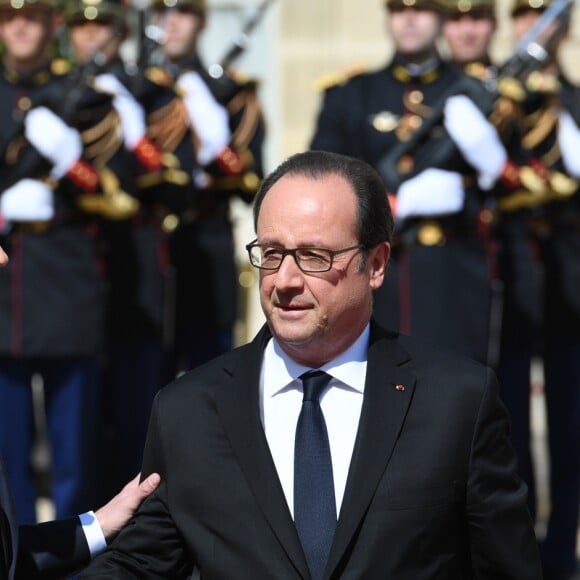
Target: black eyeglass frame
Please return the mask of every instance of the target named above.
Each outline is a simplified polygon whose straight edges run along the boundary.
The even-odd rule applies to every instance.
[[[269,271],[278,271],[287,255],[292,256],[296,264],[301,271],[305,273],[322,273],[330,271],[334,263],[335,256],[354,250],[365,250],[365,245],[361,244],[337,250],[312,246],[308,246],[293,248],[285,248],[271,244],[259,244],[257,239],[245,245],[250,261],[251,265],[259,269]],[[327,268],[314,270],[310,269],[304,269],[296,252],[302,251],[315,251],[325,253],[329,258],[329,263]],[[266,267],[260,264],[256,264],[253,259],[252,252],[253,248],[272,248],[278,250],[281,254],[279,264],[274,267]]]

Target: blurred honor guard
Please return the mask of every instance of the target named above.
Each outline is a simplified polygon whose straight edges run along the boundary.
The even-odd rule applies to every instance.
[[[169,378],[231,348],[233,339],[233,326],[238,314],[238,274],[235,260],[233,234],[229,211],[229,201],[234,195],[250,202],[259,184],[262,171],[261,149],[264,136],[264,125],[255,81],[236,79],[229,70],[212,78],[198,56],[198,39],[206,23],[206,4],[204,0],[178,0],[174,2],[155,2],[152,7],[156,23],[166,36],[162,48],[166,63],[166,71],[173,80],[175,89],[181,98],[179,103],[169,104],[164,115],[159,111],[148,116],[150,134],[167,143],[169,129],[174,131],[174,143],[178,141],[186,127],[195,148],[194,164],[189,167],[198,190],[197,200],[178,215],[177,226],[171,237],[171,255],[176,274],[175,343],[168,370]],[[181,165],[185,170],[187,161],[182,161]]]
[[[139,470],[152,401],[162,379],[162,333],[164,276],[168,263],[167,239],[161,227],[165,211],[160,199],[153,197],[152,187],[140,187],[144,183],[158,185],[163,179],[162,153],[147,136],[145,111],[130,91],[132,81],[125,72],[119,49],[127,34],[126,9],[118,0],[71,0],[64,11],[73,55],[85,80],[87,98],[79,103],[76,119],[92,161],[104,176],[121,190],[111,193],[112,200],[122,195],[131,202],[126,211],[105,215],[101,227],[108,283],[106,343],[101,401],[101,421],[98,434],[98,453],[101,459],[100,477],[107,480],[98,482],[95,501],[102,501],[118,490],[122,483]]]
[[[99,180],[94,169],[81,158],[83,148],[80,135],[44,105],[58,106],[68,100],[63,64],[48,58],[56,22],[55,5],[52,0],[13,2],[2,0],[0,4],[0,30],[4,44],[3,61],[0,73],[0,221],[0,244],[10,255],[11,261],[0,273],[0,450],[14,494],[18,514],[22,522],[34,522],[37,493],[31,462],[31,451],[35,438],[31,381],[36,374],[42,378],[47,429],[51,447],[52,471],[52,494],[58,519],[81,512],[86,506],[83,491],[86,485],[98,359],[102,343],[103,303],[103,281],[98,267],[92,219],[79,208],[83,200],[98,194]]]
[[[443,27],[443,35],[451,53],[451,60],[461,66],[465,67],[467,73],[485,79],[485,72],[492,64],[489,52],[491,41],[496,29],[495,0],[448,0],[446,7],[446,17]]]
[[[578,290],[580,271],[580,208],[578,191],[580,132],[580,90],[565,77],[558,63],[558,50],[568,31],[569,13],[560,24],[562,33],[548,48],[548,57],[543,68],[531,73],[520,85],[519,116],[522,120],[522,145],[531,157],[527,173],[520,172],[521,188],[499,202],[503,221],[509,225],[508,233],[519,236],[516,243],[505,244],[503,269],[506,282],[506,314],[504,318],[503,346],[499,372],[503,385],[503,397],[512,418],[512,440],[519,458],[520,472],[530,487],[530,507],[534,514],[536,497],[530,449],[530,365],[533,356],[539,356],[543,363],[549,449],[550,500],[551,510],[545,539],[540,543],[545,580],[570,579],[577,568],[576,555],[580,478],[580,296]],[[551,3],[518,0],[512,8],[512,25],[517,38],[523,37]]]
[[[449,168],[431,167],[431,154],[418,147],[397,160],[397,180],[391,180],[382,169],[387,155],[408,142],[428,122],[447,92],[463,76],[456,66],[442,61],[436,48],[444,18],[443,5],[433,0],[387,0],[389,31],[395,46],[395,55],[386,68],[340,81],[326,90],[311,147],[360,157],[379,170],[392,200],[397,230],[394,253],[386,282],[375,297],[374,314],[382,324],[487,362],[490,293],[484,235],[480,233],[482,201],[475,183],[480,174],[459,156]],[[484,120],[478,124],[486,136],[489,129]],[[471,151],[471,158],[479,158],[481,152]],[[455,125],[464,126],[462,120],[456,118]]]

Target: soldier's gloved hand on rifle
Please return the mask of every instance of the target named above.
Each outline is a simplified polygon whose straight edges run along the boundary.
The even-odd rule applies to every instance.
[[[151,171],[157,171],[161,169],[161,151],[146,135],[147,129],[145,112],[142,106],[115,75],[108,73],[97,75],[93,83],[94,88],[113,96],[113,105],[119,117],[124,144],[127,149],[135,154],[143,164]]]
[[[559,114],[558,135],[558,142],[561,153],[563,163],[568,173],[575,178],[580,178],[580,129],[570,114],[563,109]]]
[[[182,96],[188,113],[191,125],[200,143],[197,152],[197,160],[202,165],[207,165],[216,159],[229,144],[231,137],[229,126],[228,112],[215,98],[206,84],[197,72],[189,71],[181,75],[177,80],[176,87]]]
[[[0,213],[6,222],[17,222],[48,221],[53,217],[54,213],[53,191],[47,184],[38,180],[29,178],[26,178],[19,181],[14,185],[2,192],[0,196]]]
[[[113,96],[113,105],[119,116],[125,145],[128,150],[133,151],[138,145],[141,140],[145,137],[147,129],[145,115],[143,108],[117,77],[109,73],[105,73],[97,76],[94,80],[93,84],[96,89]]]
[[[466,161],[477,171],[479,186],[484,190],[490,190],[502,173],[508,158],[507,153],[494,126],[485,117],[471,99],[464,95],[456,95],[447,99],[444,108],[444,125],[450,136]]]
[[[83,148],[81,136],[76,130],[69,126],[57,115],[46,107],[37,107],[29,111],[25,118],[25,136],[35,149],[52,164],[51,176],[58,180],[65,176],[81,157]]]
[[[396,204],[396,219],[402,220],[408,217],[417,217],[436,216],[456,213],[462,210],[465,196],[462,179],[459,173],[433,168],[427,168],[414,177],[402,183],[397,193]]]

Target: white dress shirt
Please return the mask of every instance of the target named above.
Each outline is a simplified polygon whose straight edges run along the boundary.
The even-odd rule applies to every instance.
[[[265,349],[260,380],[260,405],[261,419],[269,446],[291,515],[294,513],[293,495],[294,487],[294,450],[296,426],[302,405],[303,391],[302,382],[298,377],[311,369],[298,364],[285,354],[275,339],[271,339]],[[319,368],[332,376],[331,380],[321,396],[320,401],[328,432],[332,463],[337,515],[339,514],[345,489],[349,468],[357,432],[363,400],[367,361],[367,353],[370,329],[368,325],[357,340],[343,354]]]

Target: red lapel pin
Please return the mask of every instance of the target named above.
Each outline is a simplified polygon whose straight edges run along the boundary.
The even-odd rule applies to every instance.
[[[405,391],[405,386],[401,384],[397,384],[396,386],[395,384],[395,389],[400,392]]]

